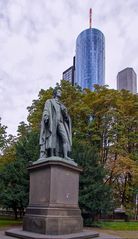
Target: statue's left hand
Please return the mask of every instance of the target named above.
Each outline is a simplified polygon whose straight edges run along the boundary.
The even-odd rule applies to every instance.
[[[67,113],[67,108],[63,105],[61,105],[61,110],[66,113]]]
[[[49,118],[46,114],[44,117],[44,122],[47,123],[49,119]]]

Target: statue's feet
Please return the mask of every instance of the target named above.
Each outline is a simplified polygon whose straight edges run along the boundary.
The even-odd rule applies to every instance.
[[[70,161],[74,161],[74,160],[67,156],[66,155],[65,159]]]
[[[38,159],[46,158],[46,153],[44,152],[40,152],[40,158]]]

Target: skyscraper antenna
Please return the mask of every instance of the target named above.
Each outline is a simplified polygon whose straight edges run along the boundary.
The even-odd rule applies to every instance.
[[[90,8],[89,15],[89,27],[92,28],[92,8]]]

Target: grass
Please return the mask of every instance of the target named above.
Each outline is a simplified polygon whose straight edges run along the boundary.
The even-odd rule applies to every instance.
[[[22,224],[22,220],[18,220],[20,219],[16,220],[12,219],[8,219],[4,218],[5,219],[1,218],[0,219],[0,228],[3,228],[8,226],[21,225]]]
[[[120,221],[106,222],[102,221],[98,223],[97,222],[97,226],[101,228],[102,229],[118,230],[122,230],[121,231],[123,230],[134,231],[138,230],[138,221],[136,222],[137,221],[133,222],[126,222]]]

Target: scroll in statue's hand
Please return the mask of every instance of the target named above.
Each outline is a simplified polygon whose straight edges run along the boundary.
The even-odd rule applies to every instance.
[[[67,114],[67,109],[63,104],[61,107],[62,112],[66,114]]]
[[[49,119],[49,118],[46,114],[44,117],[44,122],[47,123]]]

